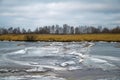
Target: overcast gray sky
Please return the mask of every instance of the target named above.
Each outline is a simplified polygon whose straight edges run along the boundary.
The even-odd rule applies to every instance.
[[[37,26],[51,25],[56,24],[62,25],[63,24],[67,24],[75,26],[80,25],[92,25],[96,26],[100,25],[107,26],[115,26],[120,25],[120,0],[0,0],[0,26],[14,26],[16,27],[21,26],[26,27],[33,28]]]

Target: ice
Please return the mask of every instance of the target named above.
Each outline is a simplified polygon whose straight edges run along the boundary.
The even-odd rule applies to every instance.
[[[13,53],[15,54],[25,54],[27,52],[24,50],[19,50],[15,52]]]
[[[53,76],[49,76],[37,75],[28,75],[24,76],[12,76],[4,77],[0,77],[0,80],[66,80],[66,79]]]
[[[61,42],[55,42],[50,44],[52,46],[62,46],[64,44]]]
[[[77,55],[82,58],[83,58],[87,55],[81,54],[83,53],[78,53],[74,51],[75,52],[71,52],[70,54]]]
[[[69,66],[67,70],[71,71],[74,70],[83,69],[83,67],[81,66],[70,66],[70,68]]]
[[[61,67],[57,66],[45,65],[37,65],[35,66],[40,67],[44,69],[55,70],[66,70],[66,68]],[[36,68],[36,70],[37,70],[37,69]]]
[[[105,60],[97,58],[91,57],[87,59],[86,59],[83,64],[89,67],[90,68],[100,68],[104,70],[118,69],[118,67],[113,64],[112,64]]]
[[[120,77],[107,77],[109,78],[105,78],[95,79],[98,80],[120,80]]]
[[[103,41],[99,41],[99,43],[108,43],[104,41]]]
[[[104,59],[116,61],[120,61],[120,58],[118,57],[108,56],[104,56],[94,55],[94,57]]]
[[[42,67],[36,67],[26,70],[28,72],[45,72],[49,70],[50,69],[46,69]]]
[[[45,70],[42,68],[45,68],[57,70],[67,70],[68,66],[69,67],[71,71],[71,69],[77,69],[78,67],[76,68],[76,65],[78,65],[78,63],[84,61],[84,57],[85,59],[87,55],[87,50],[88,50],[90,45],[94,45],[91,43],[87,43],[89,42],[83,43],[83,45],[88,44],[88,46],[82,48],[82,44],[81,42],[78,46],[78,44],[68,43],[70,44],[64,44],[61,42],[57,42],[53,43],[50,43],[50,45],[39,47],[34,47],[36,46],[30,47],[26,47],[25,49],[17,51],[12,53],[6,54],[5,58],[7,59],[5,60],[8,60],[17,64],[31,66],[36,68],[29,69],[28,71],[38,71],[36,70],[40,71]],[[14,58],[15,56],[19,58]],[[77,47],[78,53],[76,50]],[[19,56],[16,55],[19,54]],[[24,61],[21,60],[24,59]],[[12,56],[7,56],[10,55]],[[85,53],[86,51],[86,55]],[[10,57],[12,58],[9,58]]]
[[[100,59],[96,58],[91,58],[91,62],[92,61],[96,63],[107,63],[107,61],[105,60]]]
[[[42,47],[38,48],[34,48],[27,50],[27,54],[28,52],[27,56],[47,56],[54,53],[58,53],[59,51],[59,49],[54,47]]]
[[[24,66],[28,66],[33,67],[27,70],[28,71],[43,71],[47,69],[54,70],[72,70],[79,69],[83,68],[83,69],[85,68],[80,66],[87,66],[89,68],[93,68],[110,69],[117,69],[117,66],[111,63],[109,60],[120,61],[120,59],[115,57],[105,56],[103,56],[89,55],[89,52],[91,49],[95,44],[92,42],[73,42],[69,43],[57,42],[49,42],[51,43],[48,43],[44,46],[33,46],[27,47],[23,49],[15,51],[16,52],[7,53],[3,55],[2,56],[3,59],[12,63],[13,63]],[[107,68],[108,67],[110,68]]]
[[[70,65],[77,64],[73,61],[67,61],[63,63],[60,65],[63,67]]]
[[[79,61],[80,63],[83,62],[84,58],[86,58],[88,56],[81,53],[78,53],[74,51],[74,52],[69,53],[75,55],[79,56]]]

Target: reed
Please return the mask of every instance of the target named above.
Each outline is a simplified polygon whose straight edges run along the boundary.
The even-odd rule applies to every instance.
[[[65,40],[65,42],[76,41],[109,41],[107,42],[111,41],[115,42],[113,41],[120,42],[120,34],[86,34],[72,35],[58,35],[52,34],[54,35],[50,34],[7,34],[5,35],[0,35],[0,39],[1,41],[5,40],[10,41],[60,41],[64,42]]]

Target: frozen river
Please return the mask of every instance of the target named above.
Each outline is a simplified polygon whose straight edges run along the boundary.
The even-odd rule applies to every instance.
[[[106,42],[0,42],[0,80],[120,80],[120,43],[116,42],[112,43]]]

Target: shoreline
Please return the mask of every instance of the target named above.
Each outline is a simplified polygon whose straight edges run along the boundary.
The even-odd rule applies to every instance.
[[[113,43],[111,42],[116,43],[118,42],[119,44],[120,41],[103,41],[99,40],[95,41],[86,41],[88,40],[84,41],[48,41],[50,40],[46,41],[42,40],[43,41],[31,41],[19,40],[0,40],[0,42],[99,42],[103,43],[101,42],[105,43],[103,42]]]

